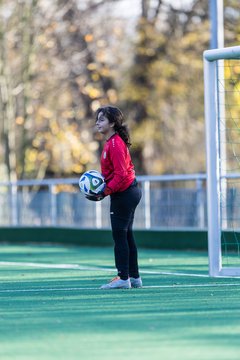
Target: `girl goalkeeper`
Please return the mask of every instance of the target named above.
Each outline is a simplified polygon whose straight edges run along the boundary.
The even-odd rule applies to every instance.
[[[139,275],[137,247],[134,239],[132,227],[133,225],[135,210],[141,199],[141,191],[136,181],[134,168],[129,151],[130,143],[130,139],[128,129],[123,123],[124,119],[122,112],[117,107],[109,106],[105,106],[98,109],[96,113],[96,125],[99,132],[104,135],[106,140],[101,157],[101,170],[106,182],[106,187],[103,193],[97,194],[94,200],[100,200],[105,196],[110,195],[110,212],[112,232],[114,243],[114,250],[115,264],[119,275],[105,285],[101,286],[101,289],[116,289],[138,287],[142,287],[142,281]],[[94,198],[90,197],[91,201]]]

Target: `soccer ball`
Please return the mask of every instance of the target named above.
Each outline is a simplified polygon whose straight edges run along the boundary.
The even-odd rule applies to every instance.
[[[94,170],[89,170],[82,175],[79,180],[79,184],[80,190],[83,194],[88,195],[90,191],[96,194],[104,190],[105,186],[105,181],[103,176],[98,171]]]

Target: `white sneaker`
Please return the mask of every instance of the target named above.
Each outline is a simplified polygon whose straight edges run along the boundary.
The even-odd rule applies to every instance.
[[[131,288],[131,284],[130,279],[124,280],[120,279],[118,276],[114,278],[107,284],[102,285],[100,289],[107,289],[105,290],[112,289],[127,289]]]
[[[135,278],[131,277],[130,279],[131,285],[133,288],[141,288],[143,284],[142,285],[142,281],[141,277]]]

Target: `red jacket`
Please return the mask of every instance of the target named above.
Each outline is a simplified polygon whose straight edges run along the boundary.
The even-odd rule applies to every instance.
[[[122,139],[118,134],[114,134],[107,140],[104,146],[101,156],[101,172],[105,179],[106,183],[106,187],[104,191],[105,195],[109,195],[116,192],[121,192],[125,190],[130,186],[134,179],[135,175],[134,166],[132,162],[128,147]]]

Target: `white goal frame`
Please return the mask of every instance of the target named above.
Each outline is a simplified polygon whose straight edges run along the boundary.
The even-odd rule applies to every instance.
[[[219,130],[220,126],[220,114],[221,110],[218,99],[219,99],[218,84],[218,69],[217,65],[219,61],[227,59],[240,59],[240,46],[219,49],[207,50],[203,53],[204,62],[204,91],[206,138],[207,166],[207,192],[208,214],[208,246],[209,268],[209,275],[213,277],[224,276],[240,276],[240,267],[222,267],[222,261],[221,238],[221,217],[220,196],[222,183],[227,176],[220,168],[221,153],[220,144],[220,134]]]

